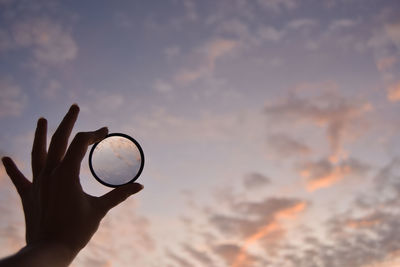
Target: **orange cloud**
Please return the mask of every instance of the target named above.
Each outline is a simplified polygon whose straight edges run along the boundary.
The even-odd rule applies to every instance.
[[[347,176],[350,172],[350,168],[347,166],[343,167],[339,166],[336,166],[331,172],[316,178],[317,179],[310,180],[307,185],[307,190],[310,191],[314,191],[321,188],[328,187],[343,179],[346,174]]]
[[[357,229],[362,228],[367,228],[375,225],[380,223],[381,221],[380,219],[376,218],[374,219],[356,219],[347,221],[346,225],[351,228]]]
[[[295,219],[297,215],[301,212],[305,210],[306,206],[306,202],[299,202],[287,208],[277,211],[273,216],[272,221],[268,223],[257,231],[244,240],[245,241],[241,248],[240,253],[238,253],[236,258],[231,267],[238,267],[245,266],[242,264],[246,261],[248,253],[247,252],[247,248],[259,240],[270,234],[283,229],[283,225],[278,221],[281,219]],[[279,239],[283,237],[282,235],[279,235]]]
[[[311,162],[307,163],[300,169],[299,173],[302,177],[307,179],[306,184],[307,190],[311,192],[322,188],[329,187],[345,178],[347,176],[354,174],[359,174],[365,172],[368,168],[368,166],[354,159],[350,159],[342,162],[338,164],[333,163],[327,160],[322,160],[315,162]]]
[[[387,99],[392,102],[396,102],[400,100],[400,81],[390,86],[387,91]]]
[[[278,212],[275,216],[276,219],[286,218],[289,219],[289,218],[294,219],[297,214],[305,210],[306,206],[306,203],[304,202],[300,202],[290,207],[285,209]]]
[[[373,214],[356,219],[348,219],[345,223],[346,226],[354,229],[367,228],[374,226],[381,223],[382,221],[382,217],[377,213],[373,213]]]

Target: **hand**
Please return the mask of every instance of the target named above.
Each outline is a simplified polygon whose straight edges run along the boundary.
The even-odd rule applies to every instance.
[[[89,241],[97,229],[101,220],[109,210],[123,201],[131,195],[140,191],[144,187],[136,182],[115,189],[100,197],[94,197],[87,194],[83,191],[79,180],[80,166],[89,145],[101,140],[108,134],[108,129],[105,127],[93,132],[81,132],[77,134],[67,149],[69,137],[79,113],[78,105],[72,105],[52,137],[48,151],[46,152],[47,121],[42,117],[38,121],[32,151],[32,166],[33,178],[31,182],[20,172],[12,160],[7,157],[2,159],[7,173],[14,184],[21,198],[25,216],[26,230],[26,240],[27,246],[19,253],[41,250],[45,250],[47,256],[43,256],[43,261],[51,257],[55,264],[45,263],[50,266],[63,265],[68,265],[77,254]],[[41,259],[36,254],[35,259]]]

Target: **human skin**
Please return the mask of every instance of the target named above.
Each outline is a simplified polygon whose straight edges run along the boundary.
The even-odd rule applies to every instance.
[[[43,117],[38,120],[32,150],[32,182],[21,173],[11,158],[7,157],[1,158],[7,173],[11,179],[21,199],[25,217],[26,233],[26,245],[19,252],[4,259],[0,260],[0,267],[11,266],[68,266],[73,260],[82,248],[84,248],[98,228],[101,220],[110,209],[122,202],[127,198],[143,189],[142,184],[132,183],[116,188],[102,196],[97,197],[86,194],[81,187],[79,176],[81,163],[87,151],[88,146],[103,139],[108,134],[108,129],[104,127],[92,132],[81,132],[76,135],[68,148],[68,140],[79,113],[79,107],[76,104],[72,105],[52,137],[48,150],[46,150],[47,122]]]

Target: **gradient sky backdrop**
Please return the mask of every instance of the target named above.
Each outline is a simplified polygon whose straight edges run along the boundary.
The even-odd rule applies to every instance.
[[[30,151],[36,121],[41,115],[48,119],[50,135],[71,104],[79,103],[81,111],[74,133],[108,126],[111,132],[123,132],[135,137],[142,145],[147,159],[140,181],[146,189],[112,211],[103,221],[99,231],[74,262],[73,266],[215,266],[384,267],[400,265],[400,84],[400,0],[212,0],[118,1],[56,1],[0,0],[0,154],[13,157],[26,174],[30,173]],[[23,212],[16,192],[1,166],[0,173],[0,257],[12,253],[24,244]],[[82,166],[81,182],[88,194],[99,195],[108,191],[90,175],[86,158]]]

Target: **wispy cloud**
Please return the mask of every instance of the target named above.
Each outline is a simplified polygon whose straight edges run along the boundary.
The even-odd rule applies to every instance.
[[[10,116],[16,116],[20,115],[27,104],[28,98],[26,94],[22,90],[13,80],[11,77],[4,76],[0,78],[0,118]]]
[[[196,249],[191,245],[186,243],[186,244],[183,245],[183,248],[189,255],[195,259],[204,266],[214,266],[214,262],[204,251]]]
[[[258,0],[259,5],[269,10],[276,12],[280,12],[284,10],[297,8],[298,4],[295,0]]]
[[[332,21],[329,27],[329,30],[332,31],[336,31],[342,29],[346,29],[354,26],[358,23],[352,19],[339,19],[337,20]]]
[[[185,84],[193,82],[210,74],[214,71],[218,59],[232,51],[232,50],[238,46],[238,43],[234,40],[226,39],[222,38],[218,38],[211,41],[205,45],[200,54],[199,62],[200,62],[198,66],[190,70],[185,69],[178,72],[175,77],[175,81],[181,84]]]
[[[284,157],[285,158],[289,157],[306,156],[311,154],[312,150],[309,146],[299,141],[294,139],[283,133],[277,134],[272,134],[268,136],[268,150],[271,150],[271,154],[278,156],[280,158]]]
[[[246,188],[250,190],[259,189],[264,187],[265,186],[270,184],[271,183],[271,179],[264,175],[256,172],[254,172],[249,174],[244,177],[243,183],[245,187]]]

